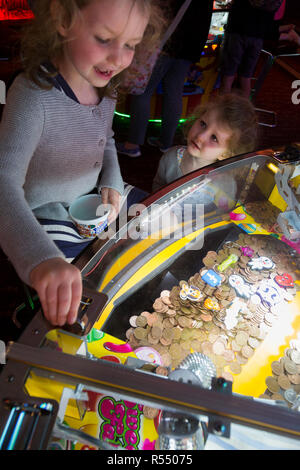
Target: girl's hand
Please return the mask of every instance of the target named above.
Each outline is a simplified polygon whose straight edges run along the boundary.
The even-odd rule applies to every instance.
[[[41,263],[31,271],[30,278],[32,287],[37,291],[42,307],[45,316],[50,323],[58,326],[62,326],[66,323],[73,324],[76,320],[78,310],[82,295],[82,281],[81,274],[78,268],[71,264],[61,258],[53,258]]]
[[[284,40],[296,43],[298,47],[299,45],[300,47],[300,37],[295,30],[290,30],[290,31],[286,33],[282,33],[281,32],[279,40]]]
[[[115,190],[111,188],[103,187],[101,189],[102,204],[109,204],[112,206],[108,217],[108,223],[112,223],[117,217],[119,213],[120,210],[121,196],[118,191]]]
[[[295,25],[293,24],[289,24],[287,25],[283,25],[279,26],[279,32],[282,33],[286,33],[284,32],[288,33],[290,31],[295,29]]]

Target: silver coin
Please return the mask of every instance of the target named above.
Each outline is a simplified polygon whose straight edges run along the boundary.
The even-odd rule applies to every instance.
[[[295,403],[297,398],[297,394],[294,389],[290,388],[290,389],[285,390],[284,395],[284,397],[289,403],[293,404]]]
[[[291,350],[290,353],[290,357],[294,363],[298,365],[299,363],[300,365],[300,352],[296,350]]]
[[[294,339],[296,340],[291,340],[290,343],[291,348],[292,348],[297,351],[300,352],[300,340]]]
[[[129,322],[131,326],[135,328],[137,327],[136,323],[137,315],[133,315],[135,316],[130,317]]]
[[[294,403],[292,404],[292,408],[290,409],[300,411],[300,395],[297,395],[297,396]]]

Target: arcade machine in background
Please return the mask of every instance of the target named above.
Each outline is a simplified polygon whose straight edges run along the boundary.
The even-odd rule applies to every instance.
[[[27,0],[0,0],[0,20],[12,20],[29,19],[33,17],[33,14],[28,4]]]

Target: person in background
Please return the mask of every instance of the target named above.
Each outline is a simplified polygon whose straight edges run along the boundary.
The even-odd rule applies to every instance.
[[[175,146],[165,152],[160,161],[157,172],[153,181],[153,191],[157,190],[163,186],[191,172],[224,159],[254,150],[256,143],[258,128],[257,118],[254,107],[248,99],[235,93],[216,96],[206,104],[198,106],[188,121],[189,127],[186,146]]]
[[[89,243],[79,236],[68,215],[68,208],[75,199],[96,189],[101,195],[103,204],[110,204],[115,217],[118,213],[123,190],[123,185],[113,136],[112,125],[118,86],[122,81],[122,71],[130,66],[135,53],[143,55],[144,49],[154,50],[160,41],[162,12],[156,0],[46,0],[33,3],[35,17],[24,36],[21,54],[24,70],[14,81],[9,90],[0,127],[0,244],[22,280],[37,290],[45,317],[55,325],[71,324],[75,322],[82,293],[82,283],[81,274],[77,267],[68,262]],[[68,254],[65,248],[70,238],[77,251]],[[59,243],[63,234],[65,243]]]
[[[150,106],[151,98],[160,82],[162,82],[163,96],[161,119],[162,120],[159,138],[151,136],[147,139],[149,144],[159,148],[163,153],[172,145],[177,127],[182,111],[182,90],[191,64],[199,60],[207,39],[210,26],[213,6],[213,0],[193,0],[173,34],[166,44],[154,68],[148,86],[142,95],[130,95],[130,127],[127,141],[123,143],[117,143],[117,149],[119,154],[135,157],[141,156],[140,145],[144,145],[150,112]],[[170,4],[172,12],[174,18],[184,0],[172,0]]]
[[[274,34],[274,14],[281,5],[283,0],[233,0],[230,11],[226,28],[225,38],[222,56],[221,73],[222,80],[221,87],[221,91],[229,94],[232,90],[233,83],[237,74],[241,92],[244,96],[249,97],[251,90],[251,82],[258,59],[263,46],[264,40]]]

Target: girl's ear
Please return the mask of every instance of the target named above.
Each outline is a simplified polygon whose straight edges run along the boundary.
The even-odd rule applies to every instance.
[[[55,24],[58,33],[63,37],[65,37],[67,33],[67,28],[62,19],[63,19],[64,15],[63,14],[63,8],[61,4],[58,0],[51,0],[50,9],[50,13]]]

